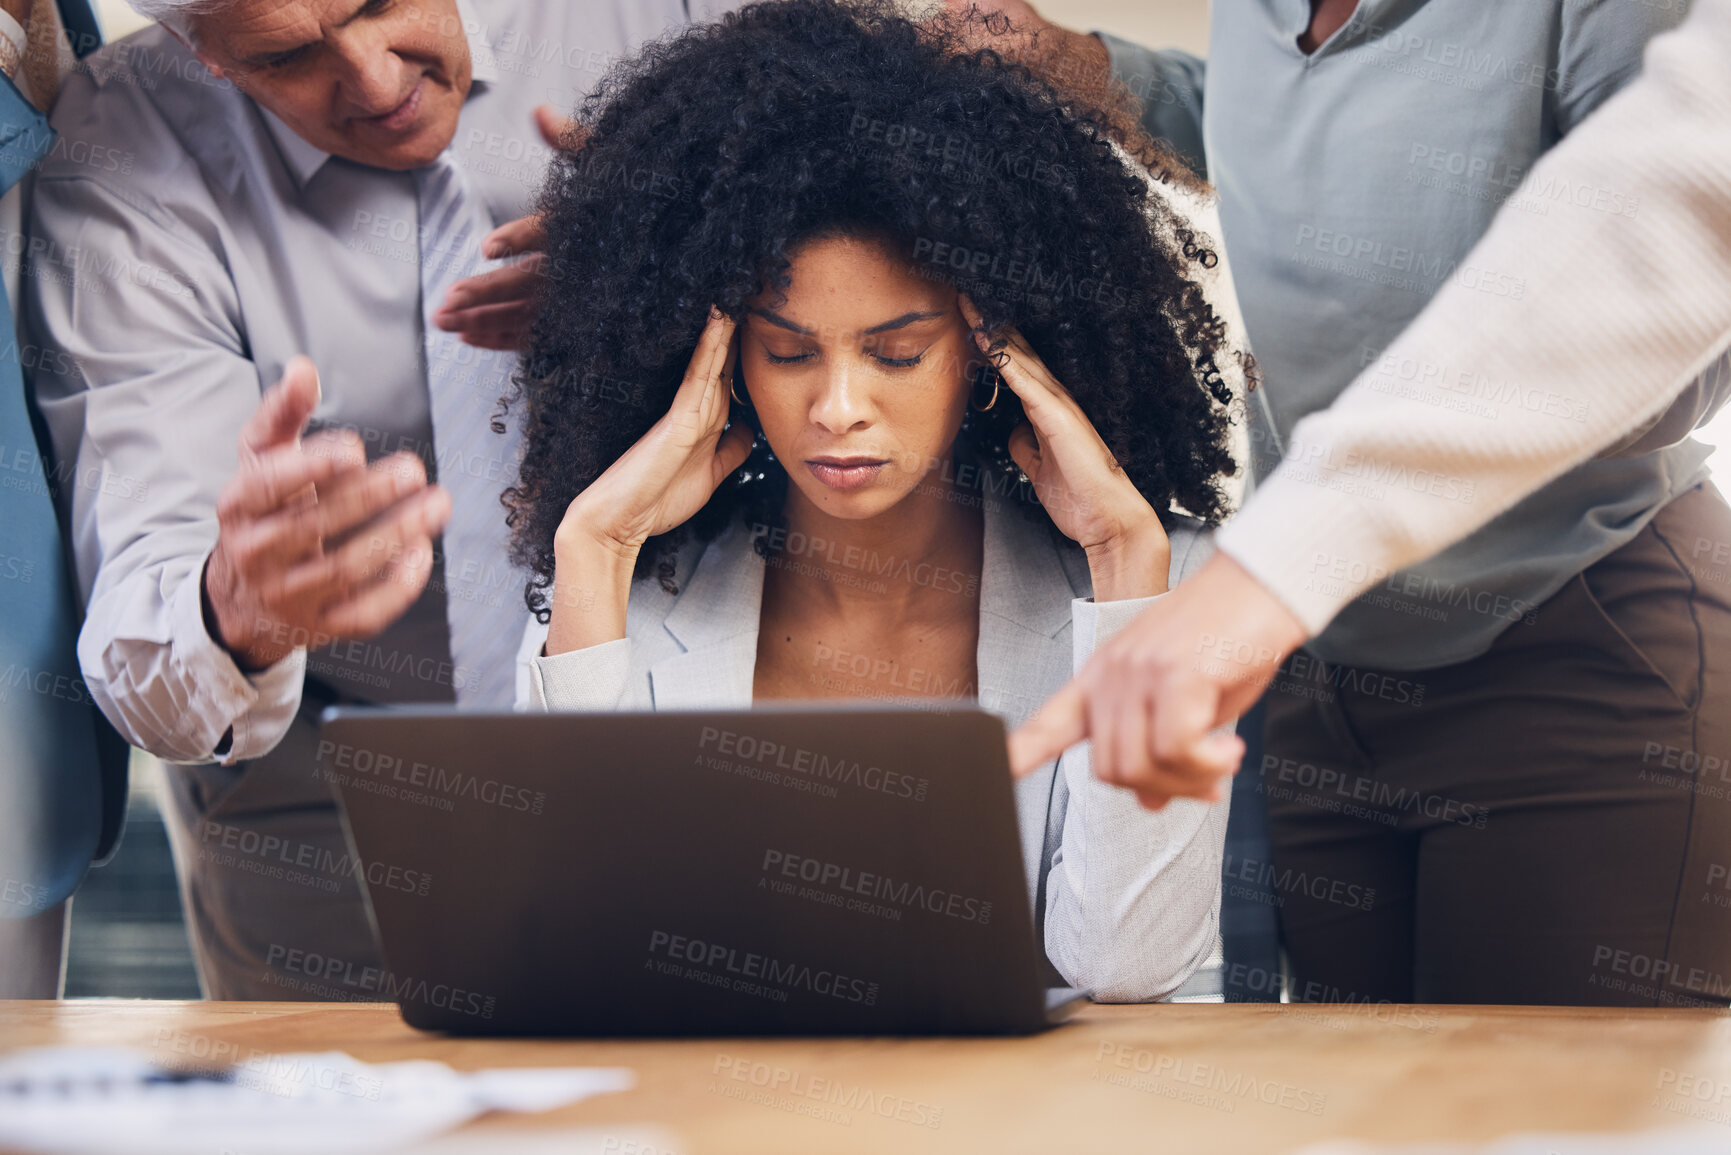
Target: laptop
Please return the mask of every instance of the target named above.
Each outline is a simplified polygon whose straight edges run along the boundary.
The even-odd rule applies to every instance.
[[[316,771],[334,787],[386,966],[373,985],[416,1028],[460,1034],[602,1037],[754,1035],[994,1035],[1034,1033],[1062,1019],[1081,995],[1047,988],[1027,891],[1002,720],[976,709],[793,707],[734,712],[479,714],[445,707],[333,708],[324,711]]]

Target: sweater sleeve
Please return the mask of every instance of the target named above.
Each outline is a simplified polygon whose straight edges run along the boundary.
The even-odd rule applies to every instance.
[[[1652,41],[1642,76],[1593,115],[1536,165],[1530,178],[1587,190],[1545,216],[1503,211],[1463,265],[1521,271],[1528,289],[1519,301],[1479,293],[1462,279],[1449,283],[1397,341],[1330,407],[1297,424],[1284,463],[1218,538],[1219,545],[1317,633],[1353,598],[1390,573],[1450,546],[1559,475],[1659,417],[1731,344],[1731,68],[1731,0],[1701,0],[1680,29]],[[1450,407],[1450,399],[1487,381],[1522,398],[1488,422],[1471,406]],[[1372,496],[1345,482],[1368,471],[1402,471],[1449,481],[1439,486],[1406,485]],[[1461,486],[1471,486],[1472,501],[1460,501]]]

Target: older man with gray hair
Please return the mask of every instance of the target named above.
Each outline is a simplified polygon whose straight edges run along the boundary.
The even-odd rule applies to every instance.
[[[530,211],[558,120],[544,104],[570,110],[614,62],[652,38],[733,5],[719,0],[138,0],[134,7],[163,23],[107,48],[65,83],[53,124],[93,150],[50,159],[38,174],[22,315],[34,338],[64,354],[36,369],[33,385],[63,474],[102,479],[61,494],[87,611],[78,656],[92,695],[126,738],[170,762],[166,811],[203,985],[214,998],[379,998],[388,985],[364,911],[358,880],[430,893],[444,864],[352,862],[317,758],[316,715],[330,702],[450,702],[482,708],[510,705],[522,577],[508,565],[501,491],[515,476],[516,432],[496,416],[515,358],[467,345],[443,328],[486,328],[485,294],[444,308],[451,286],[485,271],[510,245],[492,231]],[[413,805],[477,805],[405,783],[378,782]]]

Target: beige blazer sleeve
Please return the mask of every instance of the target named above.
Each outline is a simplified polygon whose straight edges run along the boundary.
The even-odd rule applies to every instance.
[[[1177,799],[1158,812],[1143,809],[1131,793],[1097,780],[1092,773],[1089,743],[1066,752],[1056,768],[1051,805],[1056,832],[1047,872],[1044,933],[1047,955],[1066,981],[1101,1002],[1147,1002],[1170,997],[1208,957],[1218,936],[1222,859],[1229,804]],[[1079,672],[1096,650],[1159,598],[1102,603],[1079,599],[1073,603],[1073,672]],[[1191,537],[1173,566],[1174,585],[1214,552],[1208,538]]]

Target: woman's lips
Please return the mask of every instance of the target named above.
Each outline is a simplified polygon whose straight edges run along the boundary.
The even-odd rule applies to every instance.
[[[856,490],[871,484],[888,462],[881,459],[855,458],[818,458],[805,461],[809,471],[822,483],[835,490],[844,491]]]

